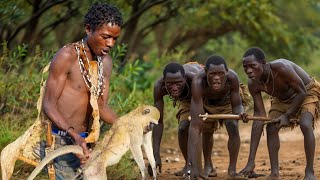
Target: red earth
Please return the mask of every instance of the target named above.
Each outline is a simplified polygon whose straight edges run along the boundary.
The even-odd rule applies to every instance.
[[[303,179],[306,160],[305,159],[303,137],[299,127],[292,130],[280,130],[280,137],[281,145],[279,154],[280,164],[280,173],[281,179],[296,180]],[[174,175],[174,172],[179,171],[184,165],[184,160],[178,146],[177,136],[173,136],[169,138],[169,140],[165,141],[161,147],[162,167],[162,173],[158,175],[158,179],[170,180],[173,179],[182,179],[182,177],[178,177]],[[213,163],[216,168],[218,176],[209,179],[228,179],[227,172],[229,157],[227,147],[227,143],[228,137],[225,128],[218,130],[214,135],[214,144],[212,158]],[[240,171],[246,165],[249,152],[251,128],[251,124],[245,124],[241,122],[239,125],[240,129],[241,145],[237,165],[237,171]],[[256,158],[256,172],[260,174],[270,175],[270,165],[266,140],[266,135],[264,134],[261,139]],[[316,148],[314,164],[314,169],[316,177],[320,180],[320,150],[319,146],[320,140],[320,128],[314,130],[316,138]],[[266,177],[260,177],[256,179],[266,179]],[[178,162],[173,162],[174,159],[179,160]]]

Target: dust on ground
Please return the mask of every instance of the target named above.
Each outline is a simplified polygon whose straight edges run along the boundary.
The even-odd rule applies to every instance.
[[[297,127],[291,131],[290,129],[280,131],[280,148],[279,155],[280,175],[282,179],[295,180],[303,179],[306,161],[305,159],[303,137],[302,133],[299,127]],[[183,167],[185,162],[178,146],[177,136],[172,136],[165,142],[161,146],[162,169],[162,173],[158,175],[158,179],[170,180],[173,179],[182,179],[182,177],[178,177],[174,175],[174,172],[181,170]],[[214,134],[214,145],[212,155],[212,160],[217,172],[218,176],[209,179],[228,179],[227,171],[229,160],[227,145],[228,136],[224,127]],[[249,153],[251,129],[251,125],[240,122],[239,125],[241,141],[241,145],[237,165],[237,170],[238,172],[245,167]],[[266,140],[266,133],[264,130],[264,134],[261,138],[256,157],[256,167],[255,169],[258,174],[270,175],[270,165]],[[316,149],[314,161],[314,169],[316,177],[320,180],[320,146],[319,148],[320,140],[320,129],[319,127],[314,131],[316,138]],[[260,177],[259,179],[266,179],[266,177]]]

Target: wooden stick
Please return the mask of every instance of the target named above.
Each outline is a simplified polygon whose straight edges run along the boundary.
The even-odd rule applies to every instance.
[[[199,117],[202,117],[203,120],[207,122],[213,121],[211,120],[209,119],[215,119],[230,120],[228,119],[237,120],[241,120],[240,117],[240,115],[230,114],[211,114],[205,113],[207,114],[200,114]],[[247,118],[250,120],[268,121],[272,120],[268,117],[254,116],[248,116]]]
[[[208,122],[214,121],[218,119],[227,120],[231,119],[234,120],[241,120],[240,117],[240,115],[228,114],[211,114],[205,113],[207,114],[200,114],[199,117],[202,117],[203,121]],[[267,122],[263,123],[264,125],[272,123],[278,123],[276,122],[271,121],[271,118],[267,117],[257,116],[248,116],[247,118],[250,120],[254,120],[265,121]],[[300,124],[298,119],[290,119],[290,123]],[[191,116],[190,119],[188,120],[191,120]]]
[[[35,161],[22,156],[19,156],[18,159],[28,164],[35,166],[37,166],[39,163]]]

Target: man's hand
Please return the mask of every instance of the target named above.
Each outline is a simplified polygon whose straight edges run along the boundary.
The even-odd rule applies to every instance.
[[[162,170],[162,164],[160,154],[156,154],[158,155],[155,155],[156,169],[159,167],[159,173],[163,172],[162,171],[161,168]]]
[[[282,115],[277,118],[276,117],[273,121],[272,119],[272,122],[278,123],[277,125],[277,129],[278,127],[279,129],[283,127],[288,126],[290,124],[289,117],[287,115],[283,114]]]
[[[247,113],[243,112],[244,113],[240,113],[239,115],[240,119],[245,123],[248,123],[249,121],[248,117],[249,115]]]
[[[80,135],[76,135],[78,136],[74,137],[75,143],[78,145],[82,147],[83,151],[83,154],[85,155],[76,154],[76,155],[80,160],[81,165],[85,164],[87,160],[88,160],[90,156],[90,152],[88,148],[84,138],[83,139]]]

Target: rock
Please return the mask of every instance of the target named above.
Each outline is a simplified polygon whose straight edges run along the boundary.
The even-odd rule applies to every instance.
[[[174,151],[171,153],[176,154],[177,154],[177,151]]]
[[[179,158],[175,158],[171,161],[174,162],[179,162],[181,160]]]

